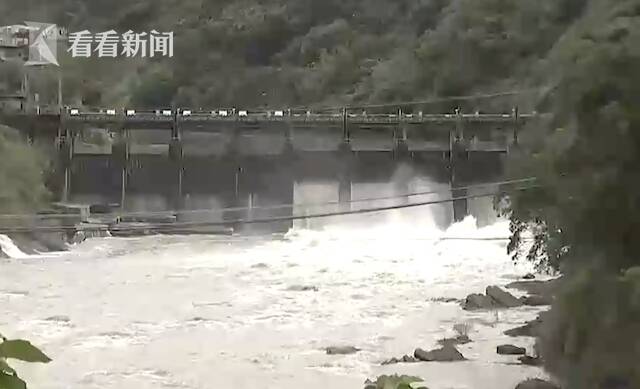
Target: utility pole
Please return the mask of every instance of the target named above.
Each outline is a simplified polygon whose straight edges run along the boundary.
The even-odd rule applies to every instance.
[[[62,72],[60,67],[58,67],[57,72],[58,81],[57,84],[57,102],[58,112],[61,116],[63,111],[62,92]]]
[[[22,108],[21,106],[23,112],[27,112],[30,108],[30,90],[28,72],[27,68],[25,68],[23,75],[22,88],[23,104]]]

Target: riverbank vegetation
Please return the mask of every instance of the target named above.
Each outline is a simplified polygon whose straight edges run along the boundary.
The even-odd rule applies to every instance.
[[[45,179],[46,161],[41,151],[27,143],[19,133],[4,127],[0,126],[0,213],[5,214],[10,213],[31,212],[47,203],[49,197],[49,193],[45,186]],[[0,389],[26,389],[27,385],[19,376],[15,369],[9,365],[7,359],[14,359],[29,362],[47,363],[52,360],[36,347],[26,340],[9,340],[0,334]],[[0,218],[0,226],[15,226],[17,221],[7,218]]]
[[[553,122],[548,128],[532,130],[525,148],[514,164],[512,175],[535,172],[542,186],[532,192],[514,195],[511,211],[512,229],[515,233],[512,248],[517,249],[519,234],[525,230],[534,231],[537,240],[528,256],[542,266],[562,270],[567,280],[547,320],[539,344],[547,369],[563,379],[567,388],[640,388],[640,370],[637,362],[640,357],[640,342],[637,337],[640,327],[640,241],[637,236],[640,224],[640,110],[640,1],[624,1],[592,1],[584,18],[553,51],[548,69],[558,75],[558,87],[549,97],[549,107],[553,113]]]
[[[43,152],[36,147],[28,144],[22,135],[16,131],[0,126],[0,213],[27,213],[39,208],[49,200],[49,192],[45,186],[48,161]]]

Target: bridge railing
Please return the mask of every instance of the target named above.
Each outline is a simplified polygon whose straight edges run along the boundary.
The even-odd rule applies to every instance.
[[[370,113],[363,110],[355,112],[346,110],[319,111],[305,110],[246,110],[234,108],[218,108],[210,111],[166,108],[150,110],[137,110],[126,108],[117,109],[105,108],[90,108],[86,109],[68,108],[62,112],[66,119],[72,121],[104,123],[102,122],[169,122],[175,120],[182,122],[282,122],[312,123],[327,122],[338,123],[346,121],[350,123],[373,124],[423,123],[474,122],[497,122],[527,121],[538,116],[536,112],[518,115],[517,111],[501,113],[430,113],[416,112],[406,113],[401,111],[384,113],[378,112]],[[44,112],[39,112],[39,116],[51,116],[56,114]]]

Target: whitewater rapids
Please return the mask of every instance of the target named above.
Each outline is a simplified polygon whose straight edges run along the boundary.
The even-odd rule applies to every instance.
[[[366,228],[327,227],[314,231],[299,228],[283,236],[243,237],[151,237],[124,239],[109,238],[89,240],[64,254],[53,257],[25,255],[3,238],[0,243],[14,257],[0,262],[0,327],[4,336],[29,338],[54,359],[49,365],[19,364],[18,370],[33,389],[83,388],[323,388],[361,388],[365,379],[388,373],[409,373],[423,377],[431,389],[512,389],[521,379],[544,375],[540,369],[513,364],[513,357],[495,355],[496,344],[513,343],[531,348],[533,340],[507,338],[501,332],[535,317],[540,309],[528,308],[479,313],[464,312],[456,303],[440,303],[440,298],[464,298],[468,293],[482,292],[488,284],[504,284],[531,270],[528,264],[514,264],[505,252],[506,241],[484,240],[449,240],[440,238],[492,238],[509,236],[506,221],[478,229],[472,217],[443,231],[406,224],[388,224]],[[452,328],[455,323],[471,323],[471,343],[459,348],[470,361],[379,366],[382,360],[412,353],[416,347],[433,348],[439,338],[455,335]],[[363,349],[357,354],[342,356],[325,355],[325,346],[350,345]]]

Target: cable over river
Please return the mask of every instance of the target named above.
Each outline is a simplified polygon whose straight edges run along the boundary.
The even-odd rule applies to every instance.
[[[6,336],[28,338],[54,359],[49,365],[21,365],[17,367],[32,389],[84,388],[140,388],[289,388],[332,389],[362,388],[364,380],[381,374],[408,373],[423,377],[431,389],[512,389],[521,379],[545,375],[539,368],[516,365],[511,357],[496,355],[496,345],[514,342],[532,349],[532,338],[509,338],[501,333],[535,317],[541,309],[528,307],[488,312],[467,312],[446,299],[461,299],[490,285],[504,285],[532,270],[528,264],[514,265],[506,253],[508,222],[501,221],[479,229],[472,217],[441,231],[433,222],[437,208],[416,213],[415,209],[383,216],[361,215],[347,225],[328,221],[323,227],[300,224],[286,235],[214,237],[194,236],[162,236],[90,239],[66,252],[34,256],[24,255],[5,237],[0,240],[4,252],[12,257],[0,261],[0,325]],[[447,363],[431,362],[382,366],[381,361],[413,352],[414,348],[434,348],[438,339],[455,335],[454,324],[468,323],[471,342],[458,348],[469,361]],[[350,345],[362,350],[352,355],[326,355],[326,346]]]

